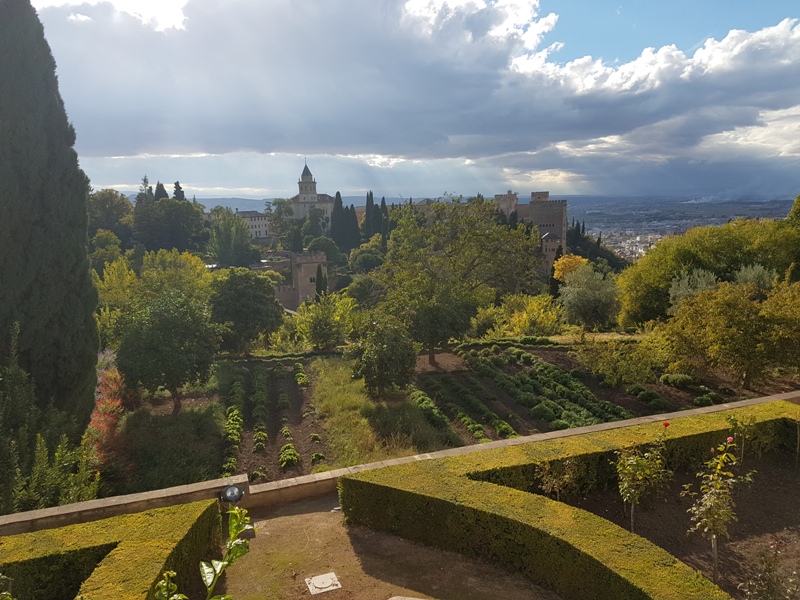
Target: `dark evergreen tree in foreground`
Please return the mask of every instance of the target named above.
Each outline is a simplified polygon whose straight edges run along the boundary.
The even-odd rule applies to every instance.
[[[98,336],[93,313],[98,300],[90,279],[87,232],[88,179],[79,167],[74,149],[75,133],[68,121],[55,76],[55,64],[36,13],[28,0],[1,0],[0,5],[0,364],[9,364],[12,324],[19,322],[18,365],[31,375],[39,406],[52,404],[73,414],[79,422],[87,421],[93,406]]]

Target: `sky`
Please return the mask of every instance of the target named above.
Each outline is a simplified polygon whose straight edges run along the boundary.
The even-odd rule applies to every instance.
[[[525,198],[533,191],[550,190],[551,196],[576,195],[792,198],[800,193],[800,6],[797,0],[689,0],[618,2],[598,0],[33,0],[56,61],[61,94],[77,134],[76,150],[93,187],[135,191],[143,175],[170,184],[178,179],[188,196],[262,198],[292,196],[306,159],[321,192],[409,198],[502,193],[511,188]]]

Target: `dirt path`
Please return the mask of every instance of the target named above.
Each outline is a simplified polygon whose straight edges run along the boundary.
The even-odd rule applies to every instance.
[[[338,504],[338,497],[334,494],[289,505],[270,511],[253,511],[251,515],[258,530],[249,554],[228,571],[226,591],[238,600],[287,600],[311,597],[304,579],[334,571],[342,587],[320,595],[325,600],[387,600],[395,596],[441,600],[481,600],[499,598],[506,600],[559,600],[558,596],[536,587],[526,579],[485,563],[453,553],[432,549],[389,535],[375,532],[362,527],[345,527],[341,511],[332,511]]]

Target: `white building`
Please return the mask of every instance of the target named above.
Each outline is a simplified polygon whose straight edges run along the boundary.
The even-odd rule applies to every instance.
[[[251,239],[260,239],[268,237],[268,218],[266,214],[256,211],[238,211],[238,209],[236,214],[242,218],[247,224],[250,231],[250,235]]]

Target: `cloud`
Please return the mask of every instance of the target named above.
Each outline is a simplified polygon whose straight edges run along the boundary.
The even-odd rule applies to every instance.
[[[404,176],[418,186],[455,173],[467,185],[529,185],[538,180],[566,193],[615,193],[687,189],[691,183],[705,188],[743,186],[749,173],[755,182],[769,175],[778,187],[800,186],[795,167],[800,109],[800,25],[793,19],[756,32],[732,31],[722,40],[709,39],[690,56],[673,46],[644,49],[639,57],[625,64],[610,64],[589,56],[561,65],[550,60],[561,44],[542,45],[544,35],[557,36],[557,14],[541,14],[538,0],[327,0],[319,3],[308,0],[173,0],[161,14],[156,4],[100,2],[55,6],[42,0],[38,8],[58,64],[61,91],[78,135],[78,150],[84,164],[101,165],[111,157],[156,157],[177,167],[175,156],[207,155],[207,172],[220,173],[224,165],[246,178],[258,173],[223,157],[256,157],[246,163],[286,164],[300,156],[315,156],[366,180]],[[247,183],[243,188],[269,190],[269,185]]]

